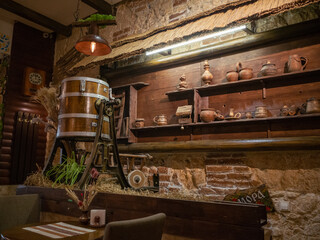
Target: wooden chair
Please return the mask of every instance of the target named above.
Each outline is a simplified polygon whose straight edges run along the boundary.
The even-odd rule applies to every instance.
[[[38,194],[27,194],[25,195],[16,195],[0,196],[0,233],[5,230],[16,226],[21,225],[32,223],[40,222],[40,199]]]
[[[105,234],[103,239],[106,240],[161,240],[162,236],[163,228],[166,217],[165,213],[159,213],[154,215],[142,218],[135,219],[131,220],[116,221],[108,223],[105,229]]]

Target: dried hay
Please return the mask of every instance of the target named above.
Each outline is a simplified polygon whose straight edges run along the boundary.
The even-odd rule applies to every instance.
[[[174,192],[166,193],[156,193],[152,191],[144,190],[122,189],[116,178],[112,178],[111,176],[106,176],[105,174],[101,174],[98,179],[96,183],[96,188],[98,192],[119,194],[128,195],[142,196],[151,197],[171,199],[185,200],[198,201],[212,201],[208,197],[201,195],[191,191],[186,190],[182,190]],[[71,187],[68,185],[61,184],[59,185],[57,184],[53,186],[53,182],[46,177],[39,171],[29,176],[28,176],[23,185],[33,186],[64,189],[67,187],[70,189],[76,189],[76,186]]]
[[[31,98],[32,101],[39,103],[44,107],[47,112],[48,116],[47,117],[47,122],[44,122],[42,119],[38,118],[37,120],[42,122],[45,123],[46,127],[45,132],[50,131],[55,133],[57,129],[58,119],[58,104],[59,106],[57,90],[55,87],[52,86],[49,88],[44,87],[37,90],[36,95]]]

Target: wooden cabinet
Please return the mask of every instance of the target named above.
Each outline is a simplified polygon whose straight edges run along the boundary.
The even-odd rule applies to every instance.
[[[320,77],[320,68],[307,71],[283,74],[237,81],[238,82],[229,82],[213,85],[192,88],[180,91],[171,91],[166,93],[170,101],[177,101],[183,99],[187,99],[188,103],[193,105],[193,123],[185,124],[173,124],[161,126],[146,126],[142,128],[130,128],[135,137],[153,137],[175,136],[174,140],[198,140],[195,135],[228,133],[229,132],[238,133],[239,137],[246,138],[247,133],[252,131],[263,132],[258,137],[262,138],[273,137],[271,133],[273,129],[279,129],[282,125],[283,131],[289,130],[293,131],[297,130],[310,129],[314,127],[316,135],[319,131],[318,125],[320,118],[320,114],[307,114],[292,116],[279,116],[280,110],[267,118],[260,118],[231,120],[215,121],[208,123],[200,122],[199,117],[201,109],[209,107],[210,101],[214,101],[215,97],[219,95],[226,95],[234,93],[239,93],[251,91],[261,91],[261,99],[268,99],[268,92],[272,89],[290,86],[308,84],[318,84],[314,86],[319,87]],[[306,131],[305,135],[310,135],[310,132]],[[180,139],[179,136],[185,136]]]

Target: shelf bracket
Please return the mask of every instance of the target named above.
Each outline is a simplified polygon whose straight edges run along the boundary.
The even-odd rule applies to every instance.
[[[262,99],[266,99],[266,89],[265,84],[263,80],[260,81],[262,85]]]

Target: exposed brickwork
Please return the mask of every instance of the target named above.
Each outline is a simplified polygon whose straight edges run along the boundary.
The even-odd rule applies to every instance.
[[[232,172],[233,168],[232,166],[228,166],[214,165],[208,165],[210,166],[206,166],[206,171],[207,173],[212,172],[216,172],[214,173],[221,172]]]
[[[166,167],[158,167],[158,171],[160,175],[163,174],[168,174],[168,168]]]
[[[234,171],[234,172],[239,173],[249,173],[250,171],[249,167],[245,166],[235,166],[233,167]]]
[[[170,175],[160,174],[159,177],[159,181],[170,181],[171,180],[171,176]]]

